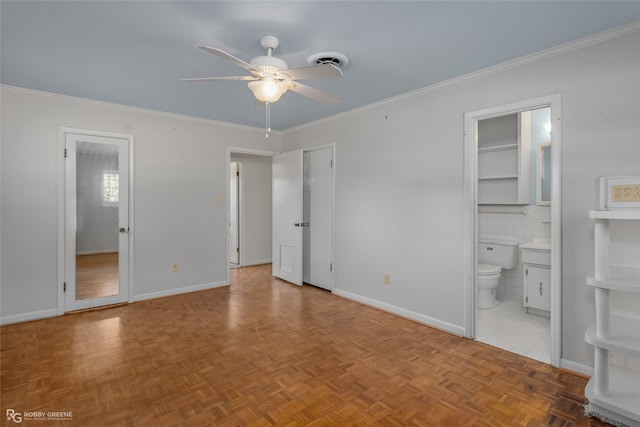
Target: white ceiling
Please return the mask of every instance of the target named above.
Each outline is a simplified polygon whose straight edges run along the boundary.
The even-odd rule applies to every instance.
[[[243,81],[195,83],[178,82],[179,78],[244,75],[246,71],[198,48],[201,44],[220,48],[246,61],[265,52],[259,45],[259,37],[266,34],[279,36],[281,43],[275,54],[283,58],[291,68],[305,66],[308,56],[323,51],[336,51],[347,55],[351,62],[340,79],[304,81],[309,85],[342,98],[339,106],[328,106],[290,92],[272,106],[271,123],[274,129],[282,130],[409,92],[503,62],[640,20],[640,1],[282,1],[1,1],[0,5],[0,80],[3,84],[258,127],[264,126],[265,110],[255,106],[253,97]]]

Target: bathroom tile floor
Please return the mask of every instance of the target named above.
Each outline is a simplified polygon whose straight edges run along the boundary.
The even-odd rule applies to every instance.
[[[476,339],[481,342],[546,363],[550,363],[550,318],[526,313],[522,303],[517,301],[505,300],[499,302],[497,306],[491,309],[478,309],[476,320]]]

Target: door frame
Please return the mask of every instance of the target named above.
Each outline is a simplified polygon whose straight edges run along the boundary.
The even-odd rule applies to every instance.
[[[476,253],[477,235],[477,193],[478,163],[477,144],[477,124],[479,120],[517,112],[549,106],[553,130],[551,136],[551,163],[552,178],[551,215],[551,265],[550,358],[550,365],[560,367],[561,351],[561,318],[562,314],[561,287],[562,274],[561,193],[561,95],[557,93],[541,97],[466,113],[464,116],[464,234],[467,238],[464,245],[464,276],[465,280],[464,293],[464,336],[473,340],[476,336],[475,308],[476,292],[476,273],[477,257]]]
[[[232,163],[236,163],[236,170],[237,174],[235,178],[236,182],[236,201],[235,205],[236,210],[235,215],[236,226],[234,231],[236,234],[237,248],[237,258],[238,262],[233,264],[237,267],[241,267],[243,264],[243,250],[240,250],[244,245],[241,239],[244,233],[239,232],[242,225],[242,211],[243,207],[241,203],[242,185],[240,177],[241,175],[242,162],[238,161],[229,161],[229,169]],[[231,205],[231,188],[229,188],[229,223],[230,245],[229,249],[230,263],[233,257],[231,253],[231,232],[232,228]],[[228,180],[229,178],[230,185],[233,179],[230,172]]]
[[[273,157],[277,152],[271,151],[238,147],[227,146],[226,150],[225,173],[226,178],[225,191],[226,231],[226,254],[227,276],[226,280],[229,285],[231,282],[231,263],[230,250],[231,246],[230,231],[230,166],[232,154],[245,154],[269,157]],[[242,214],[240,215],[239,224],[239,231],[240,237],[244,235]],[[239,266],[243,265],[242,249],[239,258],[240,263]],[[240,193],[239,197],[242,198],[242,181],[241,179],[240,188]],[[241,247],[245,244],[241,241],[240,241]]]
[[[134,238],[135,234],[134,207],[134,135],[120,133],[65,127],[59,127],[58,134],[58,151],[59,155],[58,172],[58,295],[57,315],[62,315],[66,312],[65,301],[66,258],[66,169],[65,150],[67,135],[72,134],[85,135],[89,137],[100,137],[126,140],[128,144],[128,155],[129,159],[128,172],[128,183],[129,201],[128,212],[129,232],[127,250],[128,248],[128,272],[127,276],[128,286],[127,302],[132,303],[134,299]]]
[[[246,154],[272,157],[280,152],[229,146],[226,148],[226,160],[225,164],[226,188],[225,204],[227,231],[226,253],[227,277],[227,283],[231,284],[230,241],[230,231],[229,227],[230,217],[230,180],[230,163],[232,154]],[[335,250],[335,216],[336,172],[336,144],[333,142],[312,147],[302,148],[303,152],[308,151],[312,151],[326,148],[330,148],[333,162],[332,175],[332,199],[331,228],[331,258],[333,267],[331,273],[331,292],[333,293],[335,289],[335,262],[334,258]],[[242,220],[240,220],[240,234],[244,235]]]

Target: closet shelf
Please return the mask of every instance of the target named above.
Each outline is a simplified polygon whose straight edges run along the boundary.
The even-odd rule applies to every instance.
[[[594,378],[590,379],[585,389],[585,396],[589,401],[590,411],[595,411],[604,415],[611,420],[620,421],[628,425],[640,425],[640,415],[638,411],[640,404],[640,374],[614,366],[610,366],[609,371],[612,385],[610,391],[607,395],[600,395],[594,392]]]
[[[519,176],[515,175],[505,175],[503,176],[479,177],[478,180],[481,181],[500,181],[513,180],[517,180]]]

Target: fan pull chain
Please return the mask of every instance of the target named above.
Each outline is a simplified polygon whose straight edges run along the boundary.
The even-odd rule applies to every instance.
[[[268,102],[266,102],[266,129],[265,138],[269,138],[269,132],[271,132],[270,121],[270,103]]]

